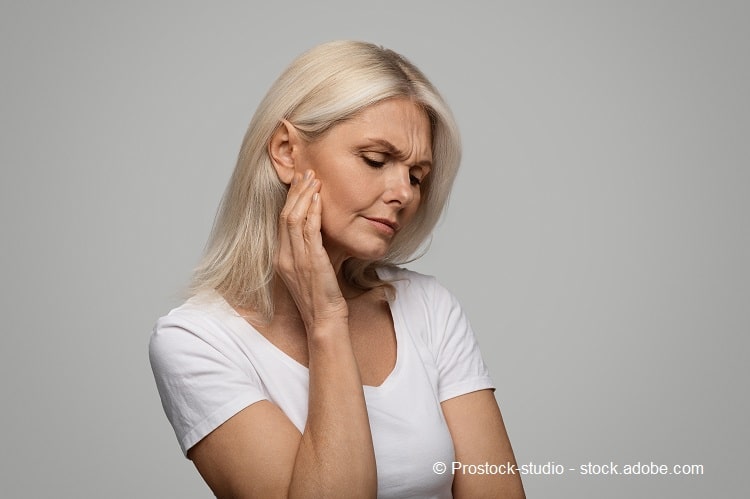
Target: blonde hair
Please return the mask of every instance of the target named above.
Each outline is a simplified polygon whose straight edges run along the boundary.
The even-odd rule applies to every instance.
[[[287,188],[278,177],[268,154],[269,141],[282,120],[287,119],[311,142],[336,125],[351,118],[365,108],[384,100],[399,97],[408,98],[424,109],[431,122],[433,163],[432,170],[423,183],[420,206],[411,222],[394,237],[391,247],[383,259],[375,262],[351,259],[344,263],[343,270],[348,281],[364,290],[386,285],[373,271],[378,266],[401,264],[412,259],[428,238],[439,219],[446,205],[460,161],[461,150],[458,128],[446,103],[420,70],[399,54],[373,44],[355,41],[336,41],[320,45],[299,56],[276,80],[254,114],[243,140],[236,166],[225,192],[203,257],[193,276],[192,292],[215,288],[231,305],[252,310],[268,321],[273,315],[272,285],[274,276],[273,256],[276,249],[278,219],[286,198]]]

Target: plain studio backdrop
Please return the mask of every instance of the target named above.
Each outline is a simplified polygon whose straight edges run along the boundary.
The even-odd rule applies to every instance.
[[[458,296],[469,314],[493,378],[519,464],[564,466],[564,475],[524,475],[528,497],[627,498],[739,497],[746,489],[748,467],[748,337],[750,321],[750,4],[741,1],[439,2],[220,2],[4,1],[0,9],[2,286],[2,440],[0,490],[1,497],[210,498],[210,493],[189,461],[183,458],[160,405],[147,358],[147,343],[154,321],[182,301],[182,292],[200,255],[250,117],[273,80],[301,51],[334,38],[370,40],[405,54],[434,81],[456,113],[464,141],[464,159],[447,214],[435,234],[429,253],[409,267],[437,277]],[[583,476],[580,466],[610,464],[702,464],[702,476]]]

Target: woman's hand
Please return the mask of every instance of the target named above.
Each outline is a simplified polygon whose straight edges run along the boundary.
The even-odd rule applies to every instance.
[[[274,262],[276,272],[282,279],[294,300],[309,333],[317,327],[331,321],[348,321],[348,307],[340,289],[334,269],[322,242],[321,225],[322,208],[319,193],[321,185],[312,170],[308,170],[305,175],[295,174],[288,193],[286,203],[281,212],[279,222],[279,242]]]

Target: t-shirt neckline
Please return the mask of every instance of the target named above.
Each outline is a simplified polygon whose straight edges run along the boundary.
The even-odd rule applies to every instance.
[[[221,307],[234,325],[233,329],[239,333],[250,334],[272,353],[288,366],[309,376],[309,369],[278,347],[261,333],[232,307],[220,293],[215,292],[220,301]],[[405,341],[402,332],[403,327],[396,299],[389,299],[387,301],[393,325],[396,341],[396,360],[392,369],[380,385],[362,385],[365,391],[373,393],[384,392],[391,384],[395,383],[394,378],[396,378],[403,360],[404,352],[403,345]]]

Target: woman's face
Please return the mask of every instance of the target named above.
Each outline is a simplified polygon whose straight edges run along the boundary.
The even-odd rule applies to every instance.
[[[379,259],[385,255],[395,234],[410,222],[417,210],[421,199],[420,184],[430,171],[432,158],[430,122],[425,112],[408,99],[399,98],[383,101],[367,108],[353,118],[334,127],[314,142],[301,144],[296,164],[298,171],[314,170],[321,182],[320,197],[322,204],[322,232],[324,245],[334,263],[339,263],[350,257],[371,260]]]

